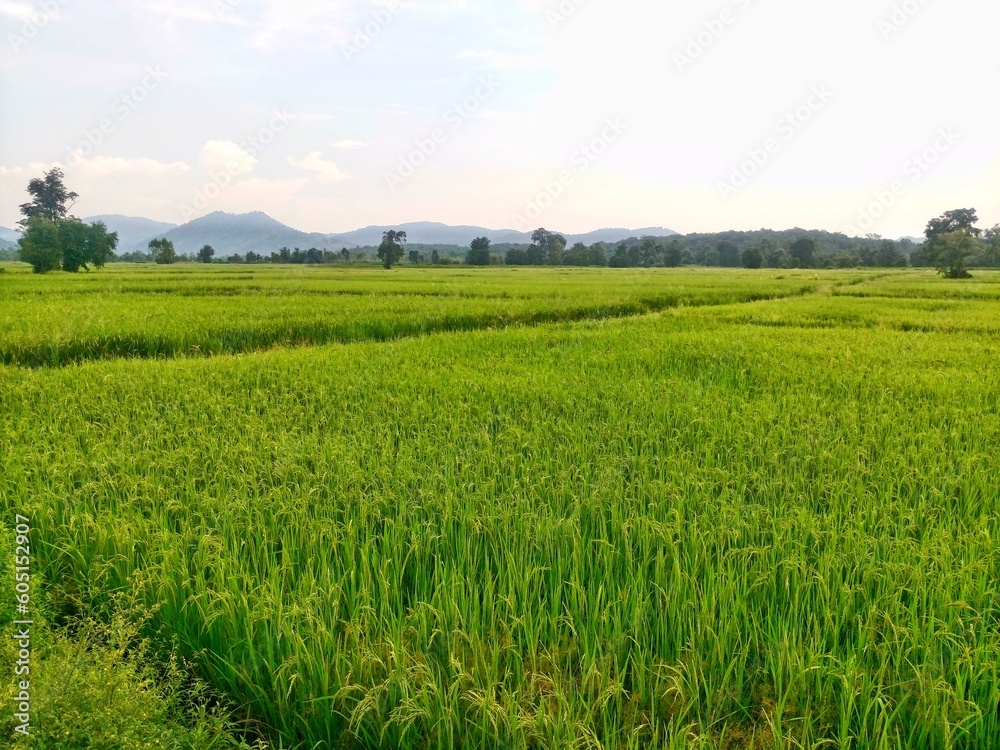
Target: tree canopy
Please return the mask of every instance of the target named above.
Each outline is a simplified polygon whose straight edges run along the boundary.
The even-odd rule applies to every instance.
[[[91,266],[100,268],[113,258],[118,242],[118,233],[108,233],[105,223],[97,222],[88,225],[76,218],[67,216],[69,208],[79,196],[66,188],[63,182],[64,175],[60,169],[54,167],[41,178],[31,179],[27,191],[33,198],[31,202],[21,205],[20,210],[24,218],[19,222],[23,233],[18,242],[20,259],[31,265],[35,273],[44,273],[61,268],[68,272],[78,272],[81,268],[89,271]]]
[[[389,230],[384,233],[382,242],[378,249],[377,256],[382,263],[385,269],[389,269],[403,258],[404,254],[403,244],[407,241],[405,231]]]
[[[25,218],[20,221],[21,226],[27,228],[30,220],[35,217],[40,217],[56,222],[66,219],[70,208],[79,197],[77,193],[69,191],[65,186],[63,181],[65,176],[61,169],[57,167],[45,173],[44,177],[32,179],[29,183],[27,191],[32,197],[31,202],[20,205],[20,212]]]

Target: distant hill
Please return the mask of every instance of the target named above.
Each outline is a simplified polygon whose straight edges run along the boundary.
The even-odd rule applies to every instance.
[[[530,244],[531,233],[512,230],[495,230],[474,226],[453,226],[432,222],[418,222],[387,226],[372,226],[348,232],[328,234],[303,232],[288,226],[261,212],[242,214],[216,212],[179,226],[140,218],[111,215],[90,217],[86,221],[104,221],[110,230],[119,232],[119,253],[145,252],[151,239],[164,237],[172,241],[178,254],[195,254],[205,243],[215,248],[217,258],[250,252],[267,255],[283,247],[307,249],[313,247],[330,249],[372,247],[380,244],[384,232],[390,229],[406,231],[409,245],[468,247],[474,237],[487,236],[496,244]],[[634,229],[603,229],[583,235],[564,234],[570,246],[579,240],[589,244],[599,241],[610,243],[647,235],[668,236],[676,233],[664,228]]]
[[[20,233],[13,230],[2,227],[0,227],[0,249],[10,250],[15,248],[20,237]]]
[[[107,226],[109,231],[118,233],[119,241],[118,252],[132,252],[140,249],[146,250],[150,239],[163,234],[177,227],[177,225],[143,218],[114,215],[101,215],[84,219],[85,223],[102,222]]]
[[[341,241],[341,245],[362,247],[379,245],[384,232],[390,229],[406,231],[408,242],[412,244],[468,247],[474,238],[486,236],[495,244],[531,244],[531,232],[522,232],[507,229],[497,230],[474,226],[453,226],[432,222],[419,222],[388,226],[374,226],[332,236],[333,241]],[[581,241],[588,245],[600,241],[613,244],[632,237],[653,236],[670,236],[676,234],[672,230],[661,228],[633,229],[603,229],[581,235],[562,233],[570,245]]]
[[[195,254],[204,245],[209,244],[216,250],[216,257],[224,257],[234,254],[245,254],[250,251],[267,255],[283,247],[307,249],[313,247],[334,249],[329,235],[301,232],[285,225],[261,212],[237,215],[217,211],[156,236],[171,240],[179,254]]]

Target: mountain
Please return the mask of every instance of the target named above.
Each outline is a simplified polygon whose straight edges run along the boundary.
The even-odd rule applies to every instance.
[[[448,245],[466,247],[477,237],[487,236],[494,244],[531,244],[531,232],[522,232],[514,230],[495,230],[474,226],[453,226],[432,222],[419,222],[391,226],[374,226],[332,236],[333,245],[376,246],[380,244],[384,232],[390,229],[405,230],[409,244],[434,245]],[[669,236],[676,232],[662,228],[648,228],[639,230],[617,229],[602,229],[582,235],[563,234],[570,246],[579,241],[589,245],[599,241],[614,243],[633,237],[639,237],[648,235]]]
[[[132,252],[136,250],[146,250],[149,240],[165,233],[177,227],[176,224],[154,221],[149,219],[116,215],[101,215],[84,219],[85,223],[103,222],[110,232],[117,232],[119,239],[118,252]]]
[[[474,226],[454,226],[433,222],[418,222],[387,226],[372,226],[348,232],[329,234],[304,232],[288,226],[261,212],[234,214],[215,212],[180,226],[139,218],[109,215],[91,217],[85,221],[103,221],[110,231],[119,232],[118,253],[145,252],[151,239],[163,237],[172,241],[178,254],[194,254],[207,243],[215,249],[217,258],[250,252],[267,255],[283,247],[307,249],[313,247],[335,250],[342,248],[372,247],[380,244],[384,232],[393,229],[406,231],[409,244],[468,247],[475,237],[487,236],[495,243],[530,244],[531,233],[512,230],[495,230]],[[599,241],[612,243],[633,237],[648,235],[666,236],[676,234],[668,229],[653,228],[640,230],[604,229],[582,235],[564,235],[570,245],[580,241],[590,244]]]
[[[156,236],[168,239],[173,243],[178,254],[195,254],[204,245],[209,244],[215,249],[217,258],[223,258],[233,254],[245,254],[252,251],[266,256],[284,246],[306,249],[311,247],[334,248],[330,235],[301,232],[285,225],[260,212],[237,215],[217,211]]]
[[[20,233],[13,230],[2,227],[0,227],[0,249],[10,250],[15,248],[20,237]]]

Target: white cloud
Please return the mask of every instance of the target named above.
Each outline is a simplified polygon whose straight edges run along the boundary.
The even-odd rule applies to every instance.
[[[294,157],[289,157],[288,161],[293,166],[317,173],[322,179],[330,181],[341,181],[351,179],[351,176],[340,169],[338,165],[332,161],[324,159],[321,151],[314,151],[307,154],[303,159],[298,159]]]
[[[163,163],[149,158],[132,158],[97,156],[92,158],[75,161],[66,167],[68,176],[77,173],[85,177],[104,177],[116,175],[141,175],[155,177],[186,172],[191,168],[184,162]]]
[[[343,149],[352,149],[361,147],[365,145],[364,141],[354,140],[343,140],[335,143],[333,145],[334,148]]]
[[[257,159],[234,142],[226,140],[214,140],[206,143],[201,152],[199,160],[202,165],[214,171],[222,170],[234,175],[250,173],[257,164]]]
[[[19,2],[12,2],[8,0],[2,0],[0,3],[0,12],[17,20],[23,22],[28,22],[34,14],[39,13],[38,9],[27,3]]]

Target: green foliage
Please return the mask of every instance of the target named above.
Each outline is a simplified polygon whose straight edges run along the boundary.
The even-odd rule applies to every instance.
[[[172,241],[165,238],[158,238],[150,241],[148,247],[150,256],[157,265],[169,265],[177,262],[177,255]]]
[[[215,253],[214,248],[210,245],[205,245],[198,251],[197,256],[200,263],[210,263]],[[255,257],[261,257],[255,255]]]
[[[60,241],[58,225],[50,219],[37,215],[26,220],[24,232],[19,240],[19,256],[21,261],[31,265],[34,273],[41,274],[60,269],[63,259],[63,253]]]
[[[39,215],[29,218],[19,243],[21,260],[30,264],[36,274],[62,269],[69,272],[77,272],[82,268],[88,271],[90,266],[101,268],[113,257],[118,239],[116,233],[108,233],[105,225],[101,222],[87,225],[75,218],[55,222]]]
[[[13,731],[17,723],[7,710],[0,717],[0,736],[14,740],[11,747],[38,750],[119,750],[123,748],[160,748],[164,750],[221,750],[225,748],[252,750],[238,737],[231,719],[221,710],[219,700],[202,681],[194,680],[174,655],[164,660],[157,659],[149,640],[140,633],[150,614],[118,608],[106,623],[92,618],[72,619],[68,627],[53,627],[49,598],[36,571],[32,581],[31,672],[17,679],[28,679],[31,699],[31,732],[29,741]],[[0,523],[0,595],[5,603],[14,601],[13,531]],[[11,607],[0,607],[0,672],[14,676],[15,653]],[[7,678],[0,683],[0,698],[5,706],[11,706],[21,687]]]
[[[750,269],[759,269],[763,267],[765,260],[764,252],[759,245],[754,245],[744,249],[741,256],[743,267]]]
[[[27,190],[32,197],[32,202],[20,205],[20,212],[25,218],[21,220],[20,225],[27,228],[32,218],[41,218],[57,224],[67,218],[67,213],[73,202],[79,197],[77,193],[69,191],[64,184],[64,174],[60,168],[54,168],[45,173],[44,178],[35,178],[30,181]]]
[[[469,251],[466,257],[466,262],[468,265],[483,266],[487,266],[491,264],[491,253],[490,248],[491,242],[489,238],[485,237],[480,237],[473,240]]]
[[[937,235],[928,240],[927,252],[940,273],[950,279],[962,279],[971,277],[967,269],[968,260],[984,249],[984,245],[977,237],[965,230],[959,230]]]
[[[407,241],[405,231],[390,230],[384,233],[382,242],[377,253],[377,257],[382,262],[384,269],[391,269],[394,264],[398,263],[404,254],[403,244]]]

